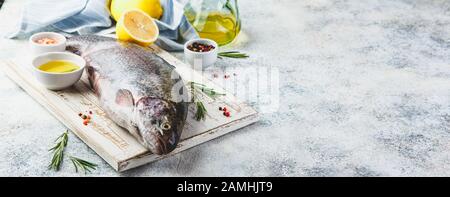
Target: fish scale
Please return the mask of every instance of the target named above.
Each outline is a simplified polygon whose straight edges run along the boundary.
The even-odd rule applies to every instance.
[[[188,105],[182,94],[173,94],[177,92],[187,93],[186,87],[173,66],[168,63],[149,49],[130,43],[120,42],[113,38],[91,35],[70,37],[67,41],[67,50],[77,53],[86,60],[86,67],[90,83],[100,101],[101,106],[112,120],[122,127],[126,129],[142,144],[155,154],[166,154],[175,149],[179,141],[187,117]],[[174,92],[173,87],[182,87]],[[175,86],[180,82],[182,86]]]

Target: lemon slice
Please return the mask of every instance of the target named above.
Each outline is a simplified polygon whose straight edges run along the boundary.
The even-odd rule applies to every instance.
[[[157,39],[159,35],[159,30],[153,18],[144,12],[136,9],[137,10],[129,10],[125,12],[120,18],[116,26],[116,35],[119,40],[129,42],[133,42],[138,44],[142,46],[148,46],[154,43]]]

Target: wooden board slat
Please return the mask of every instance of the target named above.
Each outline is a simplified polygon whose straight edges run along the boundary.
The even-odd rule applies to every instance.
[[[215,100],[204,97],[204,102],[209,114],[205,121],[194,121],[193,116],[194,106],[190,106],[187,121],[181,137],[182,139],[175,150],[167,155],[161,156],[155,155],[150,152],[140,144],[124,129],[117,125],[107,117],[104,111],[100,108],[97,97],[91,90],[85,73],[81,80],[71,88],[59,91],[54,91],[48,90],[39,84],[32,75],[31,71],[30,58],[26,57],[0,61],[0,66],[7,76],[13,80],[31,96],[48,110],[60,121],[64,124],[117,171],[123,171],[170,156],[248,125],[258,120],[258,114],[254,109],[244,103],[240,102],[232,95],[228,94]],[[194,71],[188,66],[171,55],[155,46],[152,48],[157,54],[176,67],[177,70],[185,81],[195,81],[203,83],[220,91],[225,92],[223,89],[212,82],[202,77],[200,73]],[[94,112],[92,123],[87,126],[83,125],[78,113],[89,110]],[[233,116],[228,118],[224,116],[217,110],[219,106],[227,106],[232,112]]]

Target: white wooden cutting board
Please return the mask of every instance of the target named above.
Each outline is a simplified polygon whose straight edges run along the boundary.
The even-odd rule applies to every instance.
[[[115,169],[119,172],[164,158],[168,157],[215,138],[248,125],[257,121],[258,117],[257,112],[249,106],[239,101],[230,94],[228,94],[215,100],[203,97],[204,104],[208,111],[207,117],[205,121],[196,121],[193,117],[194,105],[190,106],[189,113],[186,124],[181,137],[182,139],[178,146],[174,151],[167,155],[162,156],[154,155],[137,142],[126,130],[118,126],[108,118],[104,112],[99,106],[98,100],[91,90],[85,73],[80,81],[71,88],[60,91],[51,91],[46,89],[35,80],[31,72],[30,58],[26,57],[0,61],[0,65],[2,69],[7,75],[10,78],[23,88],[26,92],[47,109]],[[223,92],[224,90],[212,82],[202,77],[201,74],[193,70],[188,66],[171,55],[155,46],[152,48],[157,54],[176,67],[177,70],[185,81],[196,81]],[[78,114],[87,111],[93,111],[92,123],[87,126],[83,125],[82,121]],[[218,109],[219,106],[226,106],[231,110],[232,117],[224,117]]]

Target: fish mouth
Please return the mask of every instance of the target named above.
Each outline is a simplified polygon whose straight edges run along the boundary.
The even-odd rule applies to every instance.
[[[164,136],[162,136],[158,133],[152,133],[148,132],[147,135],[143,135],[143,140],[146,147],[153,153],[159,155],[163,155],[167,154],[171,152],[177,147],[177,143],[173,143],[173,140],[166,140]],[[176,138],[173,136],[169,137],[172,138]]]
[[[161,136],[157,135],[157,141],[159,142],[157,146],[158,150],[159,150],[158,153],[154,153],[156,154],[160,153],[163,154],[167,154],[173,151],[176,147],[176,143],[172,143],[168,142]]]
[[[167,148],[167,146],[164,140],[158,135],[157,136],[157,140],[158,142],[156,146],[158,150],[158,153],[154,153],[157,154],[166,154],[168,153]]]

